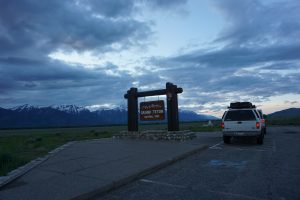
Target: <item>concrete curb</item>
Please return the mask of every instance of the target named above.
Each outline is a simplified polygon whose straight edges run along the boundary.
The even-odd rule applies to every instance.
[[[170,159],[154,166],[152,166],[134,174],[114,182],[108,184],[102,187],[90,192],[82,194],[74,198],[71,199],[73,200],[81,200],[92,199],[96,197],[98,197],[116,189],[127,184],[159,170],[166,167],[171,165],[176,162],[184,159],[187,157],[205,150],[208,148],[208,145],[202,145],[202,146],[196,149],[190,151],[183,154]]]
[[[78,141],[71,141],[73,142],[69,142],[49,152],[48,153],[48,154],[43,157],[41,157],[37,158],[22,166],[10,172],[5,176],[0,176],[0,189],[4,186],[8,184],[16,179],[20,177],[39,165],[55,155],[64,149],[77,142]]]

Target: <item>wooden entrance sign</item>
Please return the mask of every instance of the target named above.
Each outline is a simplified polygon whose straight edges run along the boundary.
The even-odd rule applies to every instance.
[[[143,121],[163,120],[165,119],[165,114],[164,101],[162,100],[158,101],[156,101],[142,102],[140,104],[140,120]]]
[[[178,93],[182,93],[184,89],[178,87],[170,82],[166,83],[166,89],[149,91],[142,92],[138,92],[138,88],[130,88],[124,96],[128,101],[128,131],[138,131],[138,97],[154,96],[161,95],[166,95],[167,105],[168,127],[168,131],[179,131],[179,127],[178,106]]]

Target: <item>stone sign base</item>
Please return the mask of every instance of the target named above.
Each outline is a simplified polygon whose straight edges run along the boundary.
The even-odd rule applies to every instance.
[[[181,141],[190,140],[196,138],[196,134],[195,133],[188,130],[180,131],[164,131],[156,130],[153,130],[149,131],[122,131],[119,133],[114,135],[114,138],[127,139],[134,139],[153,140],[168,140]]]

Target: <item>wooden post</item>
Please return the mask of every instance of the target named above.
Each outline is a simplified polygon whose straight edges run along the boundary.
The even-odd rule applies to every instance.
[[[176,85],[172,85],[174,84],[168,82],[167,84],[166,82],[166,87],[167,105],[168,125],[168,131],[179,131],[179,124],[178,107],[178,97],[177,92],[178,94],[178,89]]]
[[[128,98],[128,131],[138,131],[138,109],[137,92],[137,88],[131,88],[128,92],[127,90]]]

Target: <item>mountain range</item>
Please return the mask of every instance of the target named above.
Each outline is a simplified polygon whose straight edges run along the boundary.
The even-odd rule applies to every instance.
[[[34,106],[26,104],[25,105],[19,106],[12,108],[6,109],[0,107],[0,128],[25,128],[48,127],[84,126],[101,125],[127,124],[127,110],[123,107],[100,109],[92,111],[84,107],[80,107],[75,105],[64,105],[40,106]],[[189,121],[201,121],[214,120],[219,119],[213,116],[198,114],[192,111],[183,110],[179,110],[179,119],[184,122]]]
[[[269,120],[270,119],[281,118],[300,118],[300,108],[288,108],[290,109],[281,110],[283,111],[278,111],[268,115]]]

